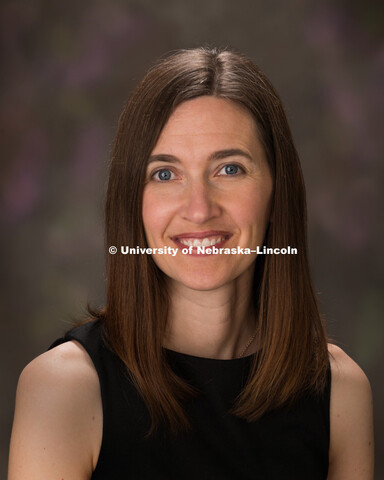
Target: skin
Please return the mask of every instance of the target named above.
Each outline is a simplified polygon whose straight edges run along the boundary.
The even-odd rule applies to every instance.
[[[362,369],[338,346],[329,344],[328,348],[330,353],[331,372],[332,376],[330,411],[330,440],[328,480],[374,480],[374,439],[372,393],[369,381]]]
[[[164,153],[176,156],[179,162],[151,162],[144,191],[143,216],[149,246],[175,246],[172,237],[183,232],[227,230],[231,234],[227,244],[247,246],[262,242],[269,216],[272,181],[257,135],[256,127],[248,113],[231,102],[208,97],[204,97],[181,104],[171,117],[152,154]],[[85,350],[75,341],[70,341],[36,357],[23,371],[18,382],[15,413],[10,449],[9,480],[81,480],[90,479],[97,462],[102,438],[102,406],[98,376],[91,360]],[[249,299],[249,286],[255,258],[250,255],[229,255],[223,263],[219,255],[202,258],[178,255],[174,257],[158,255],[155,259],[168,278],[172,301],[168,334],[164,344],[170,348],[192,354],[216,358],[233,358],[242,350],[253,330],[249,319],[252,315]],[[330,413],[331,426],[329,480],[373,480],[373,441],[372,396],[368,379],[358,365],[341,348],[329,344],[332,376]],[[225,148],[240,148],[250,154],[252,161],[232,157],[213,161],[209,159],[212,152]],[[244,164],[245,173],[228,178],[221,176],[225,164]],[[172,167],[172,180],[158,183],[152,175],[159,166]],[[252,353],[257,347],[256,340],[246,353]]]
[[[170,328],[165,343],[168,348],[199,356],[218,358],[232,358],[240,353],[254,332],[250,300],[255,254],[247,254],[195,256],[182,254],[177,238],[181,235],[188,235],[187,239],[192,240],[202,233],[203,238],[213,239],[221,237],[213,232],[225,232],[230,238],[219,245],[225,248],[242,247],[255,248],[262,245],[269,219],[273,185],[273,181],[264,152],[258,137],[256,124],[250,114],[240,106],[230,101],[213,97],[201,97],[184,103],[177,108],[165,126],[153,151],[147,170],[147,179],[143,195],[143,221],[148,244],[150,248],[168,247],[179,248],[178,255],[154,255],[153,259],[168,278],[171,301],[169,324]],[[166,173],[170,180],[161,180],[160,173]],[[226,173],[228,168],[232,169],[234,173]],[[239,153],[227,155],[235,151]]]

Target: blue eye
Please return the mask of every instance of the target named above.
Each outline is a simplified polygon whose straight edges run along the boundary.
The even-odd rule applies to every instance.
[[[237,165],[233,164],[229,164],[227,165],[226,165],[221,169],[219,173],[222,174],[221,172],[228,176],[233,176],[237,175],[243,171],[243,169]]]
[[[172,176],[172,172],[170,170],[166,169],[161,169],[154,173],[153,177],[157,180],[160,181],[166,181],[171,180]]]
[[[226,165],[224,169],[226,174],[230,175],[235,174],[238,172],[238,167],[235,165]]]

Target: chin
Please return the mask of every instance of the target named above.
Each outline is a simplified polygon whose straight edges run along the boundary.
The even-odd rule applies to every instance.
[[[218,289],[224,286],[229,284],[236,279],[237,275],[221,274],[217,271],[207,272],[198,271],[200,272],[191,272],[187,273],[181,278],[178,276],[177,278],[173,277],[172,281],[182,285],[187,288],[198,291],[210,291]]]
[[[199,291],[212,291],[217,289],[221,287],[227,283],[228,282],[226,282],[213,281],[208,279],[200,280],[202,279],[198,280],[195,280],[179,282],[180,284],[181,282],[184,287],[194,290]]]
[[[229,265],[222,262],[210,266],[194,265],[186,265],[180,266],[176,269],[172,268],[162,269],[165,274],[170,280],[171,283],[198,291],[212,291],[240,280],[242,285],[248,284],[253,274],[253,264],[249,265]]]

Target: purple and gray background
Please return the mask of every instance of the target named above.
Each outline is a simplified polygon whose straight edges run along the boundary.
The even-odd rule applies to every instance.
[[[367,372],[374,394],[376,457],[376,479],[384,478],[384,380],[383,195],[383,150],[384,4],[377,1],[239,0],[105,0],[53,2],[46,0],[3,0],[0,5],[1,25],[1,106],[0,209],[1,235],[0,366],[2,390],[0,404],[0,478],[5,478],[17,379],[23,367],[66,330],[72,319],[82,314],[87,300],[98,306],[104,303],[105,275],[103,253],[102,210],[106,188],[108,159],[118,117],[126,98],[147,69],[159,56],[170,50],[205,45],[232,46],[250,56],[267,73],[283,99],[301,158],[307,188],[311,266],[320,304],[332,338]]]

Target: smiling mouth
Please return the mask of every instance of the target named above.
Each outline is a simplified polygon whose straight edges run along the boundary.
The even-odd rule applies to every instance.
[[[211,239],[207,237],[201,240],[196,238],[194,239],[178,239],[179,242],[187,246],[200,247],[204,247],[213,246],[225,240],[225,238],[220,236],[220,237],[211,238]]]
[[[195,247],[193,248],[201,247],[222,246],[226,240],[228,240],[233,234],[224,233],[217,234],[193,235],[194,234],[189,235],[185,234],[178,236],[172,237],[173,241],[186,247]]]

